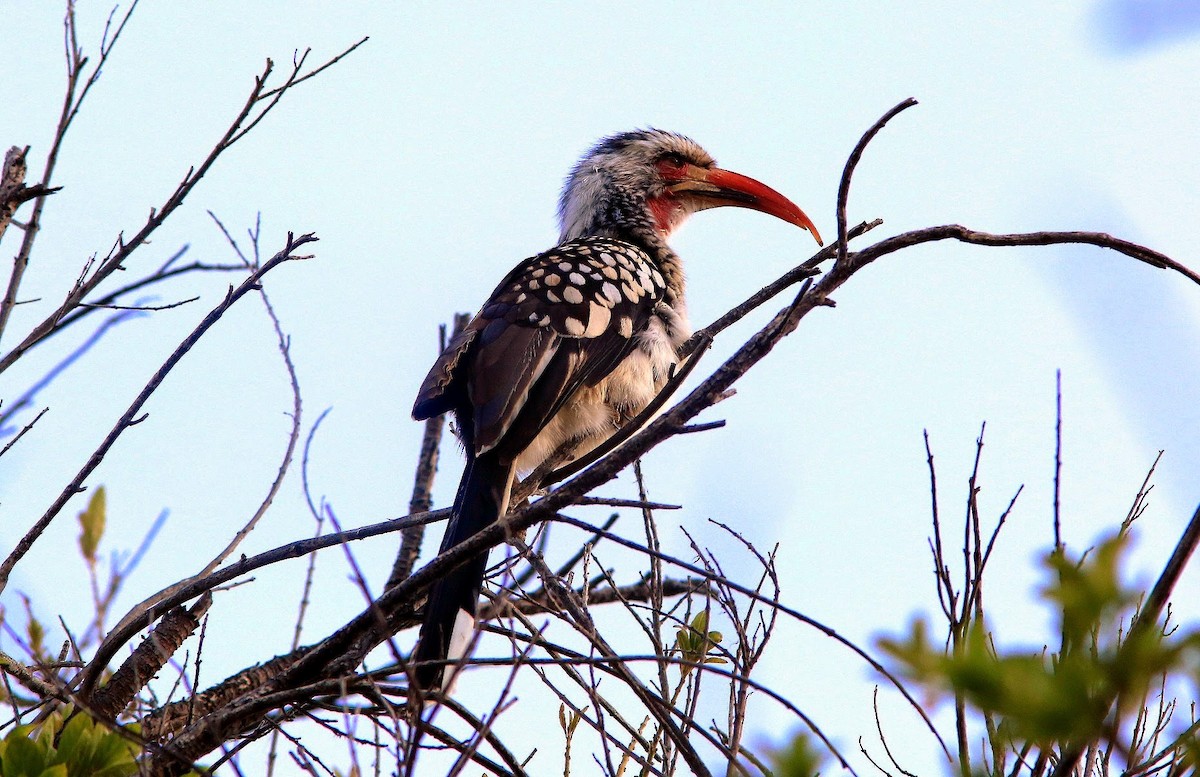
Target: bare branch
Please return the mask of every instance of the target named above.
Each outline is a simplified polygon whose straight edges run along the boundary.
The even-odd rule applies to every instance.
[[[191,609],[178,608],[171,610],[130,656],[102,689],[92,697],[89,710],[102,720],[113,723],[118,715],[141,689],[150,681],[200,624],[200,619],[212,604],[211,594],[206,593]]]
[[[1144,246],[1103,233],[1083,231],[1038,231],[1025,233],[995,234],[974,230],[961,225],[951,224],[911,231],[886,239],[850,256],[851,273],[881,257],[912,246],[949,239],[983,246],[1041,246],[1065,244],[1085,244],[1110,249],[1157,268],[1171,270],[1184,276],[1196,284],[1200,284],[1200,274],[1160,253]]]
[[[1,240],[16,211],[22,204],[32,199],[45,196],[60,190],[39,184],[27,187],[24,182],[27,170],[26,159],[29,149],[27,145],[24,149],[13,145],[5,155],[3,166],[0,170],[0,238]]]
[[[154,374],[82,468],[54,501],[43,516],[32,526],[0,565],[0,592],[5,587],[12,569],[72,497],[83,490],[83,483],[104,458],[121,434],[134,423],[142,407],[174,367],[195,344],[242,296],[258,287],[263,276],[284,262],[307,257],[295,256],[295,250],[318,239],[309,233],[294,239],[290,232],[285,247],[235,289],[231,288],[227,297],[209,313]]]
[[[105,280],[121,267],[134,251],[142,245],[179,206],[215,163],[217,159],[269,113],[289,89],[314,74],[300,75],[299,64],[282,86],[269,92],[265,86],[273,71],[273,65],[269,59],[262,73],[258,76],[243,106],[222,136],[199,165],[189,169],[174,191],[160,207],[152,210],[146,221],[133,237],[127,241],[120,235],[110,254],[79,279],[56,310],[32,329],[22,342],[0,358],[0,372],[6,370],[26,352],[41,342],[58,327],[60,322]],[[4,308],[0,310],[0,332],[11,306],[9,296],[15,302],[16,287],[20,279],[14,270],[14,278],[10,283],[10,293],[5,298]],[[361,45],[361,41],[338,56],[335,61]],[[41,209],[35,204],[34,222]],[[26,240],[30,242],[31,230],[26,230]]]
[[[0,339],[2,339],[24,275],[29,264],[32,249],[40,227],[40,217],[49,194],[57,190],[50,185],[59,154],[66,134],[87,95],[100,76],[103,66],[137,6],[139,0],[134,0],[109,40],[107,25],[99,59],[76,99],[76,92],[82,71],[87,62],[78,46],[73,3],[68,3],[64,24],[64,32],[67,66],[67,84],[60,116],[46,161],[42,178],[37,187],[40,193],[35,196],[33,210],[25,224],[23,241],[17,253],[4,297],[0,302]],[[7,368],[7,364],[0,358],[0,372]]]
[[[58,377],[86,354],[113,328],[118,325],[141,315],[138,311],[120,311],[108,317],[79,345],[50,368],[44,375],[25,390],[23,394],[10,403],[0,414],[0,434],[6,433],[5,425],[20,412],[34,403],[39,393],[55,381]]]
[[[390,520],[355,529],[323,535],[290,543],[239,561],[172,591],[169,595],[158,598],[153,597],[138,605],[113,628],[96,652],[83,675],[81,690],[84,695],[97,680],[108,662],[124,644],[162,612],[259,568],[313,553],[322,549],[401,530],[418,522],[423,524],[447,518],[450,511],[443,509],[400,519]]]
[[[10,450],[24,435],[31,430],[36,423],[49,411],[49,407],[44,407],[41,411],[18,432],[11,441],[8,442],[0,451],[0,458]]]
[[[840,181],[837,199],[836,214],[838,237],[836,245],[838,263],[845,262],[848,250],[848,240],[846,211],[850,186],[854,171],[867,145],[889,121],[901,112],[918,104],[914,98],[907,98],[884,114],[860,139],[852,151],[845,166]]]
[[[440,443],[445,422],[445,413],[426,420],[409,507],[409,515],[427,511],[432,507],[432,486],[437,469]],[[410,574],[419,555],[424,533],[424,525],[420,524],[405,530],[402,536],[401,545],[384,589],[391,587]],[[470,321],[470,314],[455,314],[450,337],[446,336],[445,325],[440,326],[439,352],[444,351],[448,343],[460,334]]]

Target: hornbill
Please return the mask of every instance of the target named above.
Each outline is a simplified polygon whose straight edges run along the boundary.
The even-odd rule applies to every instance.
[[[781,194],[754,179],[716,167],[713,158],[698,144],[679,134],[648,128],[604,138],[573,167],[561,195],[558,210],[561,232],[558,245],[517,265],[500,283],[472,320],[437,359],[420,389],[412,413],[417,421],[453,411],[467,460],[440,552],[456,545],[505,515],[515,474],[530,472],[566,443],[577,457],[599,444],[641,411],[664,385],[676,363],[678,348],[690,335],[685,302],[685,280],[681,261],[666,241],[691,213],[719,206],[751,207],[806,229],[821,243],[816,227],[798,207]],[[432,583],[414,658],[413,680],[422,691],[449,690],[456,664],[470,645],[487,558],[485,551]]]

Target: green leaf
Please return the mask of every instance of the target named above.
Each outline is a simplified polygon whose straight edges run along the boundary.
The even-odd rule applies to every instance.
[[[82,554],[89,565],[95,565],[98,548],[105,529],[106,511],[106,505],[105,486],[100,486],[95,490],[86,509],[78,514],[78,519],[82,530],[79,539],[79,546]]]
[[[47,718],[37,729],[37,734],[34,740],[44,749],[53,753],[58,732],[61,728],[62,724],[62,713],[57,711],[47,717]]]
[[[59,740],[58,752],[60,761],[76,767],[72,771],[78,773],[80,765],[90,765],[95,751],[98,738],[95,731],[95,727],[90,718],[85,714],[76,714],[67,723]]]
[[[58,764],[47,768],[40,773],[39,777],[68,777],[69,773],[66,764]]]
[[[30,653],[34,656],[40,656],[44,655],[44,649],[45,629],[36,618],[31,615],[27,622],[26,630]]]
[[[1049,555],[1046,563],[1055,575],[1051,582],[1043,589],[1043,595],[1057,605],[1065,652],[1087,648],[1097,627],[1133,601],[1133,596],[1121,587],[1119,563],[1127,547],[1128,535],[1118,534],[1104,541],[1087,556],[1076,563],[1057,550]]]
[[[997,653],[987,624],[976,620],[948,646],[931,642],[926,622],[915,620],[906,639],[882,639],[879,644],[900,664],[904,673],[942,695],[955,695],[977,710],[995,716],[1001,729],[1000,741],[1030,742],[1045,750],[1066,742],[1090,742],[1111,738],[1109,708],[1115,698],[1131,709],[1140,707],[1170,673],[1194,666],[1200,650],[1200,632],[1176,633],[1164,641],[1161,627],[1128,629],[1128,608],[1137,598],[1122,585],[1120,563],[1129,546],[1119,535],[1102,543],[1082,558],[1073,560],[1061,552],[1052,553],[1046,562],[1052,577],[1041,592],[1060,623],[1062,652],[1016,650]]]
[[[138,745],[117,731],[112,730],[84,715],[76,715],[67,725],[60,740],[59,752],[61,760],[68,765],[72,777],[86,775],[90,777],[124,777],[137,773],[136,757],[138,750]]]
[[[19,730],[13,732],[7,737],[3,763],[3,777],[39,777],[50,765],[51,752],[31,739],[23,732]]]
[[[813,746],[808,735],[803,732],[798,732],[787,746],[771,753],[771,759],[775,768],[774,774],[778,777],[815,777],[820,774],[823,757]]]
[[[693,663],[727,663],[718,655],[713,655],[724,638],[720,631],[708,631],[709,614],[705,609],[694,615],[689,624],[678,626],[675,644],[670,652],[679,654],[686,661]],[[680,670],[683,675],[687,675],[693,667],[681,665]]]

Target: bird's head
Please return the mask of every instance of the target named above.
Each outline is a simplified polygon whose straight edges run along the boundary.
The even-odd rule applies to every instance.
[[[567,180],[558,205],[562,241],[590,235],[640,239],[656,243],[667,238],[692,213],[713,207],[730,206],[749,208],[769,214],[810,231],[820,245],[822,241],[815,226],[799,207],[775,190],[751,178],[716,167],[715,160],[701,146],[683,135],[654,129],[625,132],[602,140],[577,163]]]

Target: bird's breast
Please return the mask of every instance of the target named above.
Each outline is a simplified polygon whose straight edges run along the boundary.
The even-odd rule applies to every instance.
[[[665,385],[678,361],[678,349],[691,334],[682,304],[673,308],[660,301],[644,330],[634,334],[635,347],[607,376],[593,385],[581,388],[571,402],[565,405],[547,424],[515,462],[520,472],[530,472],[568,441],[579,441],[574,453],[577,458],[596,447],[640,413]]]
[[[659,302],[645,329],[635,335],[636,347],[599,385],[603,390],[606,403],[618,410],[628,412],[630,417],[641,411],[665,385],[678,361],[678,349],[691,334],[685,311]]]

